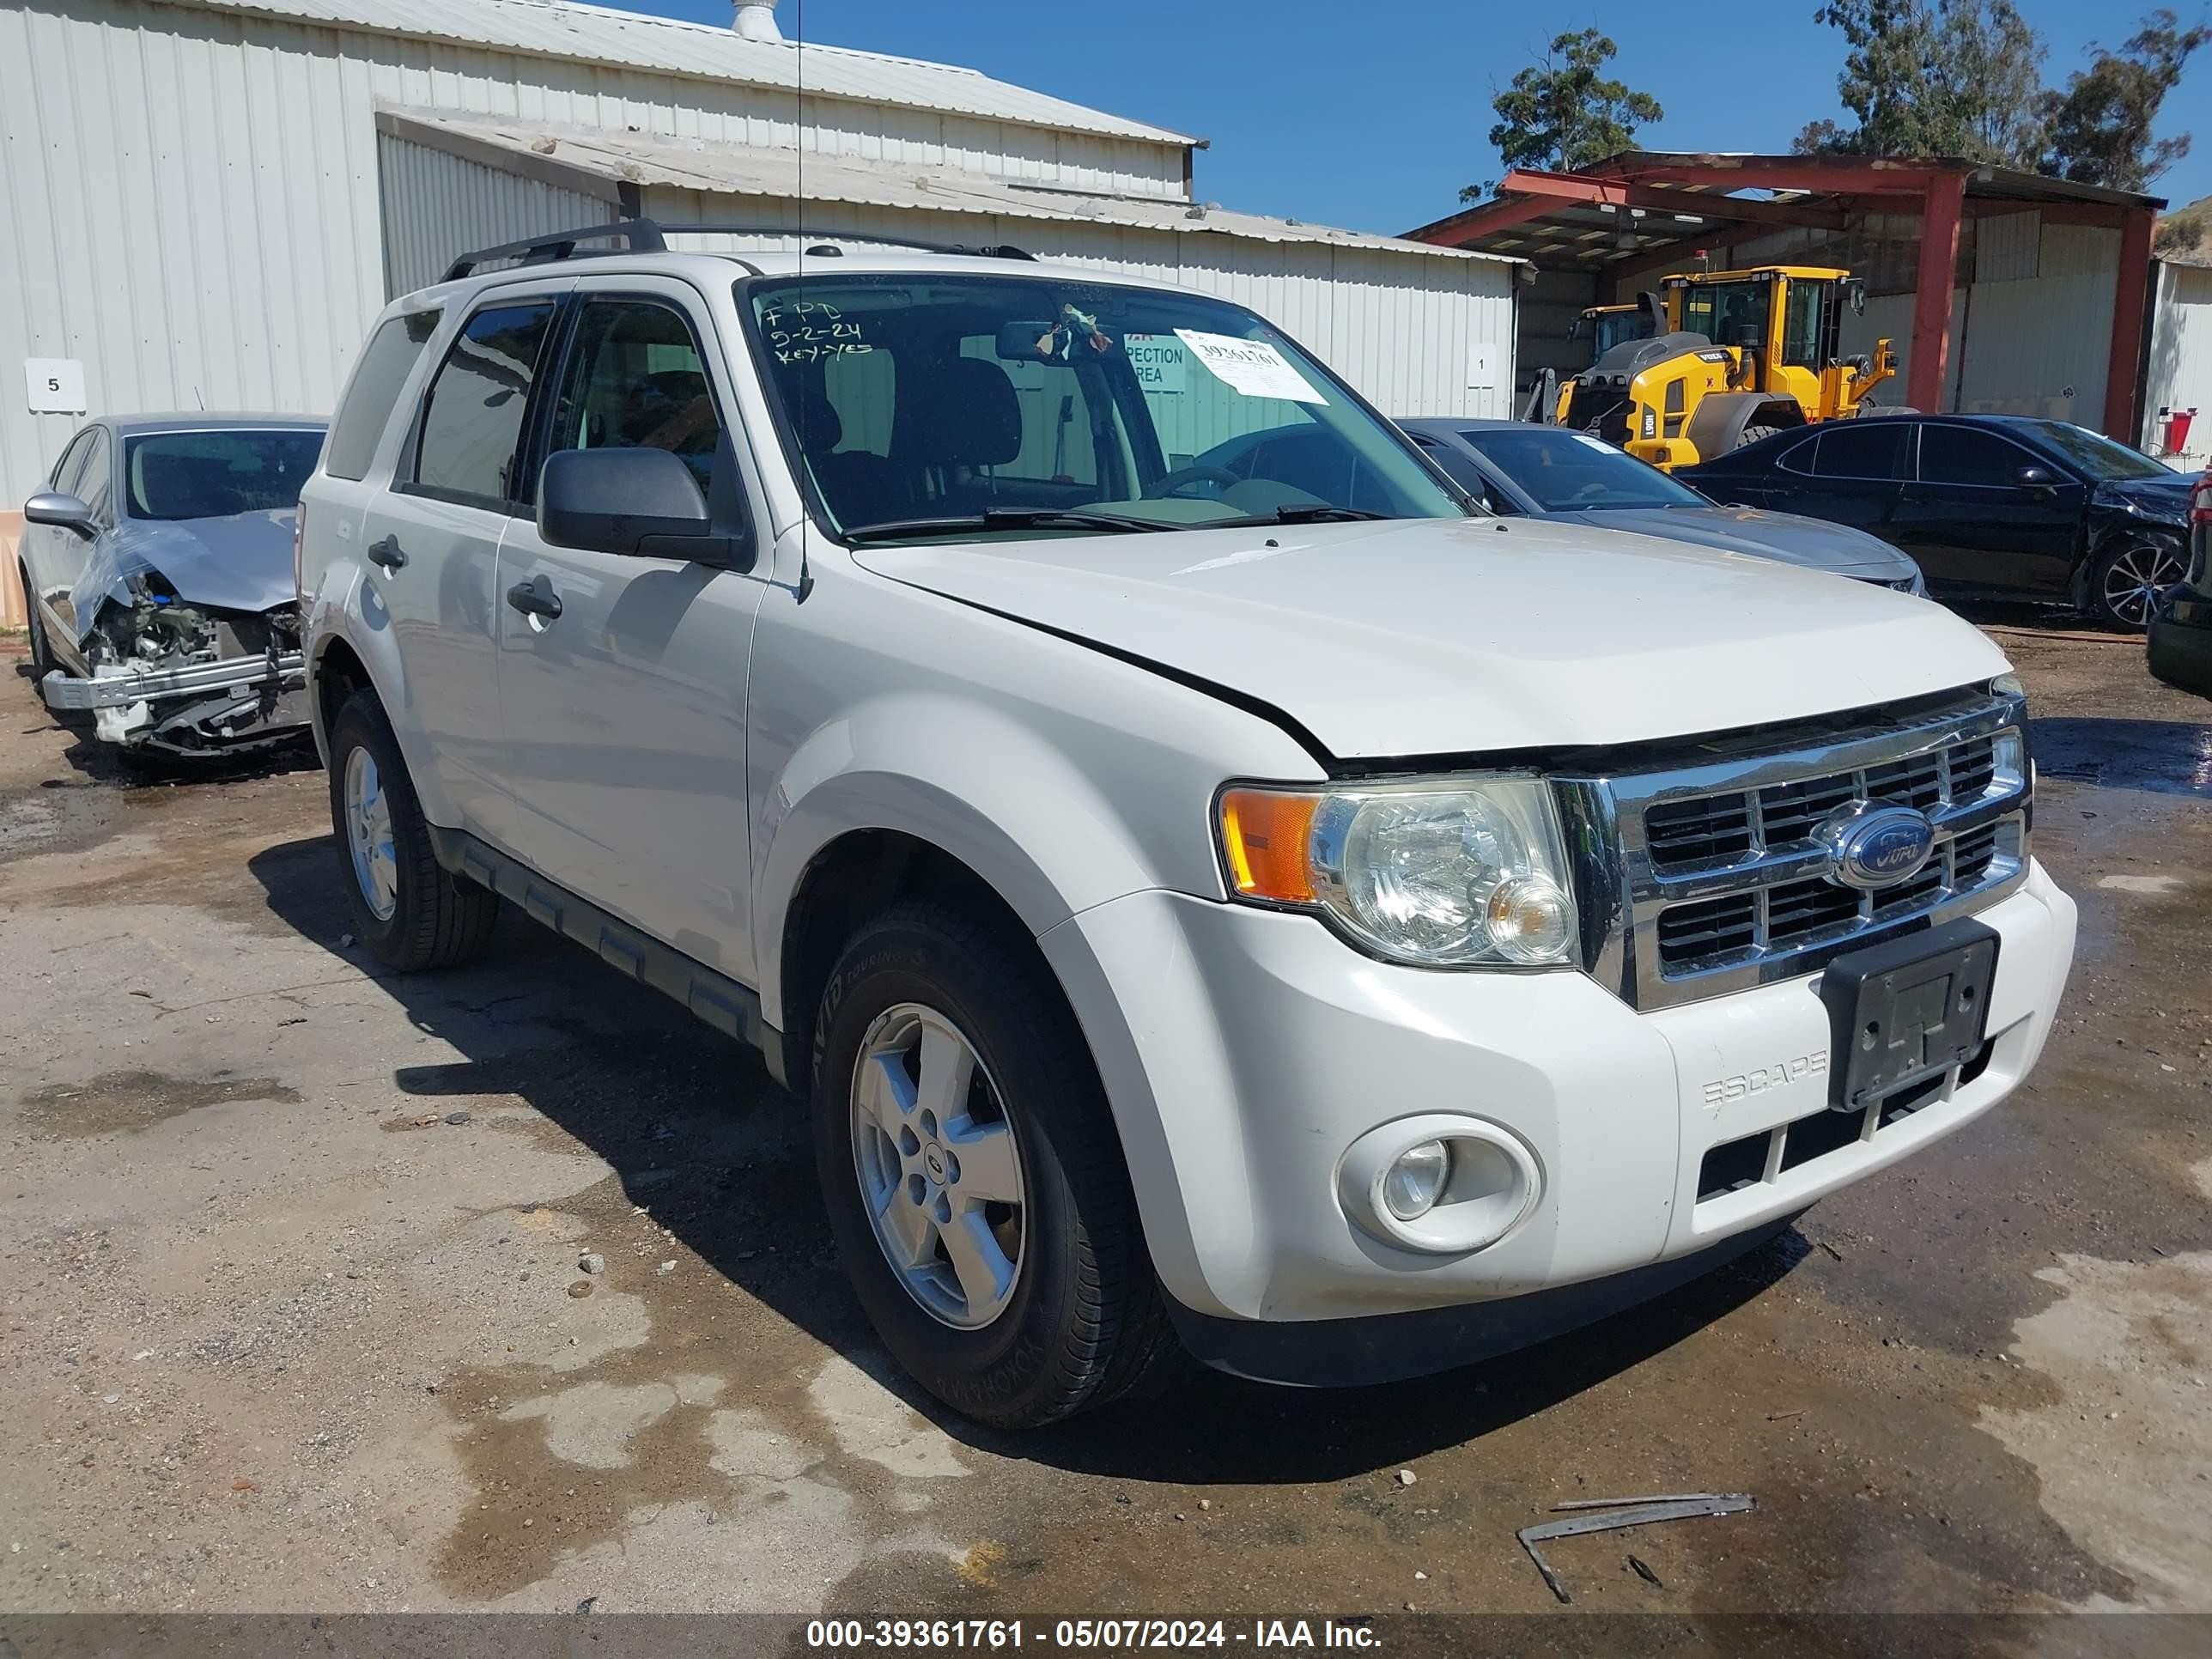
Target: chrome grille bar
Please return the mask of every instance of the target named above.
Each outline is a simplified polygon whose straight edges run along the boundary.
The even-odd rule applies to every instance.
[[[1590,971],[1635,1006],[1663,1007],[1814,972],[1836,955],[1908,927],[1973,912],[2009,894],[2026,877],[2032,803],[2023,735],[2017,769],[1998,763],[2001,736],[2026,731],[2021,700],[1975,692],[1942,709],[1813,743],[1723,741],[1705,759],[1559,782],[1589,826],[1606,825],[1617,838],[1611,863],[1585,856],[1580,872]],[[1832,854],[1810,835],[1832,800],[1900,800],[1924,810],[1935,830],[1936,849],[1921,872],[1893,890],[1862,891],[1833,880]],[[1646,814],[1667,806],[1670,848],[1717,844],[1697,827],[1695,805],[1711,800],[1720,824],[1734,825],[1741,800],[1749,844],[1740,856],[1671,865],[1654,853]],[[1777,832],[1769,793],[1777,793],[1798,833]],[[1960,770],[1970,780],[1986,775],[1987,785],[1961,799]],[[1960,856],[1962,839],[1973,843],[1972,869]],[[1729,830],[1725,846],[1743,844],[1741,831]],[[1662,925],[1680,911],[1670,938]]]

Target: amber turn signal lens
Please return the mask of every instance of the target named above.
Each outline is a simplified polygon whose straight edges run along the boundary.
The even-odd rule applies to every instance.
[[[1239,896],[1287,903],[1310,903],[1316,899],[1309,855],[1310,836],[1319,796],[1234,788],[1223,793],[1220,805],[1222,841],[1233,884]]]

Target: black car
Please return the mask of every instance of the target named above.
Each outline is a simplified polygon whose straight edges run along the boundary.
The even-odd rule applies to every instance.
[[[1832,520],[1869,532],[1910,554],[1937,592],[2067,603],[2118,630],[2143,631],[2160,596],[2184,578],[2191,480],[2124,444],[2063,421],[2019,416],[1901,415],[1833,422],[1779,434],[1675,475],[1712,497]]]
[[[2195,485],[2191,512],[2191,553],[2187,577],[2180,586],[2171,591],[2150,624],[2148,662],[2154,676],[2170,684],[2212,697],[2212,465]]]

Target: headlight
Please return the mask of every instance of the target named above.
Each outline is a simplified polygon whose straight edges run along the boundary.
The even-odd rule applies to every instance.
[[[1568,863],[1551,791],[1540,779],[1493,777],[1334,789],[1232,787],[1220,796],[1218,829],[1230,889],[1242,899],[1318,913],[1361,947],[1394,961],[1432,967],[1560,965],[1577,961],[1578,928]]]

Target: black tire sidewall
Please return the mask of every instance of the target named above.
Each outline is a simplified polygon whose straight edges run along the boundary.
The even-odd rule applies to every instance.
[[[1060,1137],[1075,1127],[1063,1115],[1090,1104],[1066,1096],[1072,1057],[1040,1038],[1039,1027],[1010,1011],[1036,1001],[1013,961],[990,962],[967,941],[920,920],[893,918],[864,931],[830,978],[817,1021],[813,1115],[817,1168],[833,1232],[863,1308],[897,1361],[948,1404],[984,1420],[1016,1421],[1036,1417],[1032,1402],[1054,1387],[1060,1349],[1085,1320],[1080,1301],[1081,1205],[1058,1151]],[[971,1332],[943,1324],[915,1302],[885,1258],[864,1207],[854,1166],[849,1092],[860,1043],[878,1015],[900,1003],[916,1003],[943,1013],[967,1036],[992,1076],[1013,1128],[1026,1201],[1023,1259],[1012,1302],[992,1324]]]
[[[56,665],[52,656],[40,607],[26,565],[19,559],[18,574],[20,586],[24,597],[28,641],[28,659],[34,682],[40,681]]]

